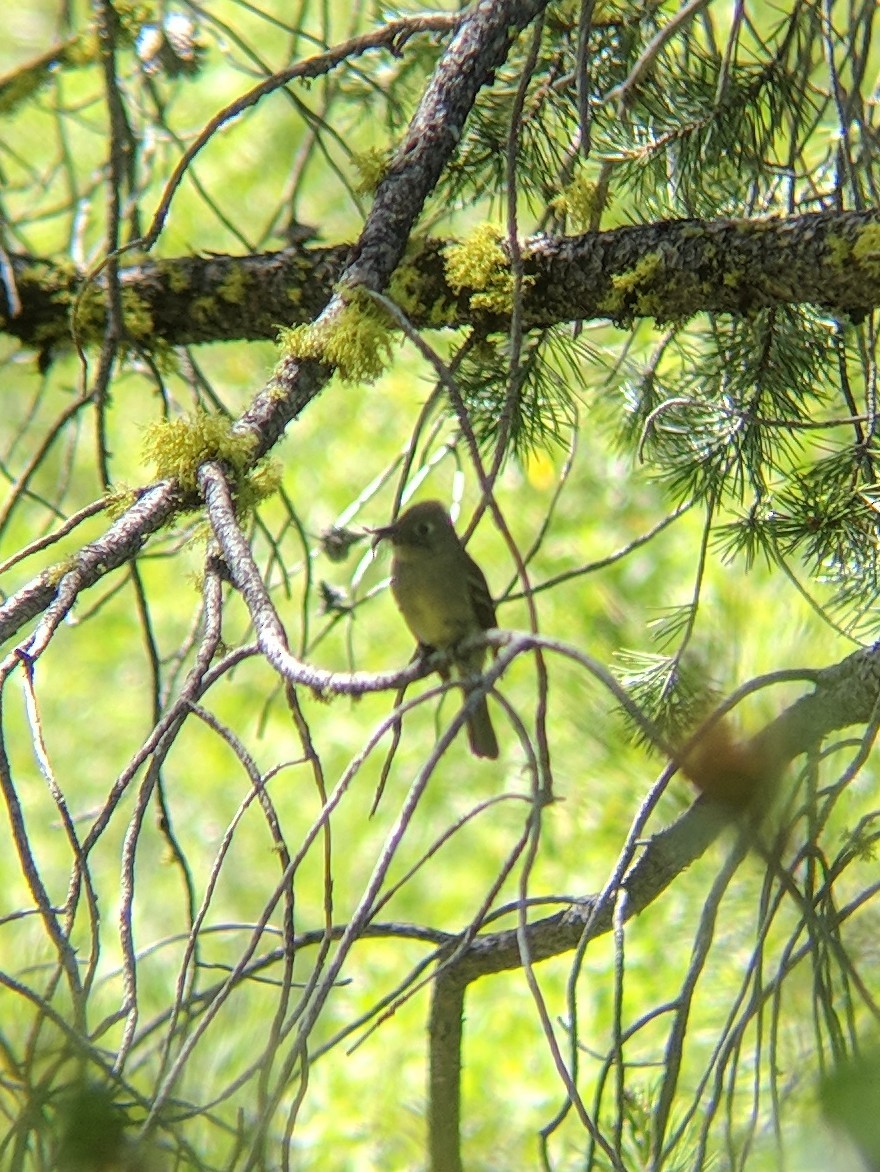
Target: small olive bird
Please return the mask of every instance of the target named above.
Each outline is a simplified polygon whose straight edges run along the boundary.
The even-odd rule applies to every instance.
[[[459,676],[464,680],[480,674],[485,656],[485,649],[469,650],[466,654],[456,655],[455,649],[466,638],[496,625],[495,609],[484,574],[466,551],[456,533],[448,513],[440,502],[431,500],[415,504],[390,525],[373,531],[375,540],[389,539],[393,548],[391,589],[399,610],[425,656],[435,650],[450,651]],[[467,718],[469,748],[478,757],[497,758],[499,749],[484,696]],[[450,678],[446,669],[441,674],[444,679]]]

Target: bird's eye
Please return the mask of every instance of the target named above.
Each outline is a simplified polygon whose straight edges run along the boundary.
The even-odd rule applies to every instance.
[[[417,525],[417,532],[420,537],[426,537],[430,534],[431,526],[429,522],[423,521]]]

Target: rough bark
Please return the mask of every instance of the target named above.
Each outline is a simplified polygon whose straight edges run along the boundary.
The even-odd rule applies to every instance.
[[[624,227],[572,237],[540,237],[528,242],[523,254],[525,282],[523,320],[526,329],[580,320],[607,319],[624,323],[643,316],[662,322],[687,319],[701,312],[744,314],[782,305],[811,305],[835,315],[858,320],[880,304],[880,210],[860,212],[824,212],[786,218],[744,221],[676,221]],[[382,226],[381,240],[352,252],[351,246],[298,247],[251,256],[215,256],[143,261],[120,270],[131,340],[144,347],[275,338],[279,325],[313,321],[327,303],[341,277],[350,285],[368,277],[371,288],[382,288],[401,257]],[[27,345],[45,351],[71,341],[70,311],[84,275],[45,259],[14,255],[9,258],[21,308],[13,315],[9,290],[0,289],[0,329]],[[476,325],[489,329],[506,329],[506,319],[476,310],[469,301],[480,288],[453,289],[447,281],[444,254],[451,241],[426,240],[406,257],[408,289],[417,295],[406,310],[415,327]],[[89,311],[88,331],[99,337],[104,326],[102,296]],[[395,191],[389,201],[396,206],[404,197]],[[433,174],[422,176],[426,185],[437,181]],[[395,206],[395,224],[403,212]]]

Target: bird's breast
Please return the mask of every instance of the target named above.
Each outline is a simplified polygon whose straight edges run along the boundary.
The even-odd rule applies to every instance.
[[[440,649],[448,648],[473,632],[477,625],[471,600],[464,584],[450,585],[447,575],[404,563],[398,565],[392,579],[392,590],[400,610],[411,632],[420,643]]]

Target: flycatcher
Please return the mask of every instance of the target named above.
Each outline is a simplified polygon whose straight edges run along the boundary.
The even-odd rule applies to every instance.
[[[425,656],[435,650],[450,651],[459,676],[465,680],[480,673],[485,656],[485,648],[456,655],[455,650],[462,640],[497,625],[494,604],[484,575],[459,540],[447,511],[439,501],[425,501],[412,506],[392,524],[374,531],[376,539],[389,538],[393,548],[391,589],[401,614]],[[498,755],[498,745],[484,696],[468,717],[467,726],[469,745],[475,756],[495,759]],[[448,680],[447,670],[440,674]]]

